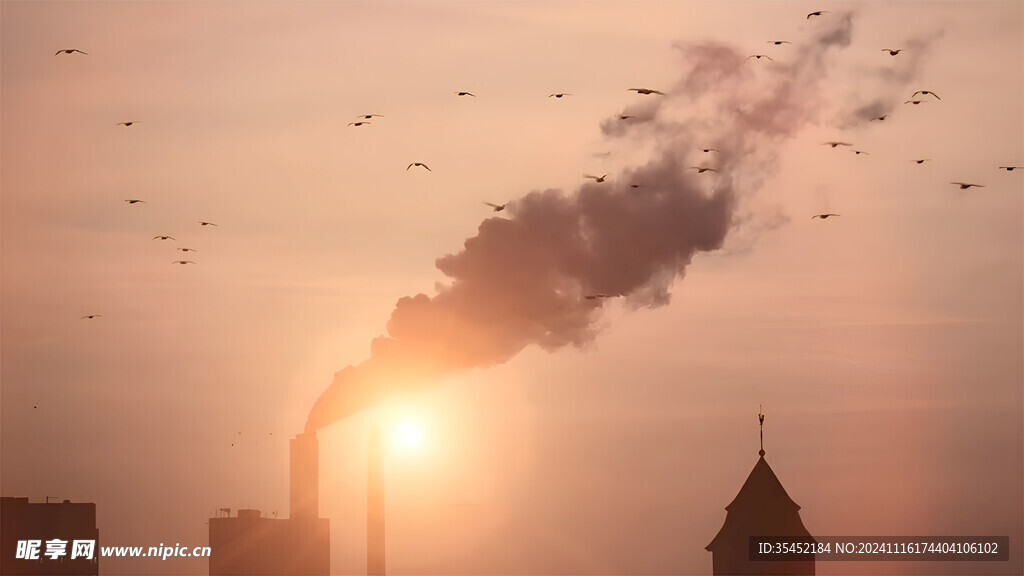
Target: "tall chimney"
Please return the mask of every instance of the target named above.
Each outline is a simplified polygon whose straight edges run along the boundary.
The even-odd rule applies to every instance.
[[[319,517],[318,506],[318,443],[315,431],[299,434],[290,441],[290,517],[294,519],[315,519]]]
[[[378,425],[374,425],[371,430],[369,440],[368,476],[367,493],[367,575],[372,576],[385,576],[385,508],[384,479],[381,432]]]

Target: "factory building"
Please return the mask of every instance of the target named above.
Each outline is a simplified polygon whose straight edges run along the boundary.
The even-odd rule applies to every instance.
[[[330,540],[329,519],[318,517],[318,442],[314,431],[298,435],[290,442],[290,517],[286,519],[262,517],[259,510],[238,510],[236,515],[209,519],[209,542],[211,549],[209,572],[211,576],[241,575],[324,576],[330,575]]]
[[[96,576],[99,572],[99,532],[96,525],[96,505],[92,503],[74,503],[68,500],[57,503],[30,503],[28,497],[2,497],[0,501],[0,575],[83,575]]]

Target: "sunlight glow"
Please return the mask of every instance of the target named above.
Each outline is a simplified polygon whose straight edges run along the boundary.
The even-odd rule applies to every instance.
[[[398,421],[395,426],[392,432],[392,440],[395,448],[402,452],[414,452],[419,450],[423,443],[424,436],[422,427],[417,421],[407,418]]]

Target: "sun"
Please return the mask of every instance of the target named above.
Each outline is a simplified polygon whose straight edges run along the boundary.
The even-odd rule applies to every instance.
[[[419,422],[408,418],[400,420],[396,423],[392,432],[392,436],[394,447],[402,452],[415,452],[419,450],[423,444],[424,436],[423,429]]]

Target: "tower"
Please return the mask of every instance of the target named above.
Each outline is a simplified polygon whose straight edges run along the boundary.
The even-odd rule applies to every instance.
[[[759,413],[759,422],[761,430],[761,446],[758,460],[734,500],[726,507],[727,513],[723,526],[706,548],[713,556],[713,575],[815,575],[814,557],[808,553],[805,560],[750,560],[750,536],[784,536],[805,539],[813,538],[800,519],[799,506],[791,499],[764,457],[763,438],[764,413]]]
[[[383,450],[380,427],[375,424],[370,433],[368,466],[367,537],[367,575],[372,576],[384,576],[386,572],[385,539],[385,504],[383,458]]]

